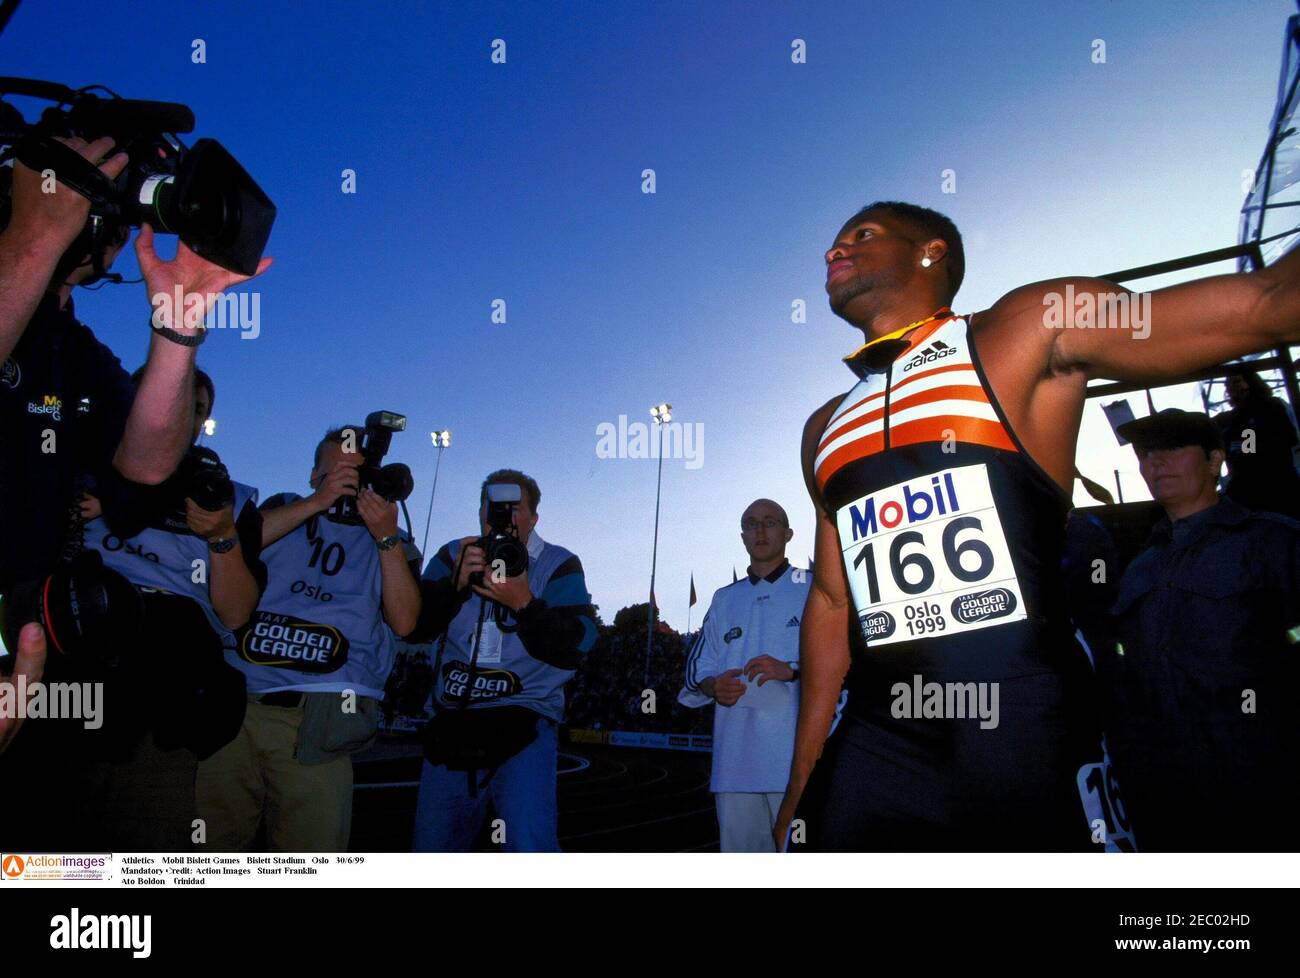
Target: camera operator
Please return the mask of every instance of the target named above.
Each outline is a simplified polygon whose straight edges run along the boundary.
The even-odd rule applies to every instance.
[[[215,385],[206,373],[196,368],[193,445],[177,472],[151,495],[146,529],[123,539],[103,520],[100,500],[87,492],[81,506],[86,546],[101,552],[104,564],[146,591],[147,619],[134,708],[129,729],[112,731],[105,758],[96,766],[90,782],[100,803],[85,806],[96,814],[85,836],[93,847],[122,850],[173,852],[189,848],[195,810],[194,789],[197,760],[216,751],[239,730],[245,707],[244,677],[225,662],[223,649],[234,649],[233,631],[247,623],[265,586],[266,572],[260,559],[262,523],[254,488],[232,481],[213,451],[196,447],[215,400]]]
[[[167,306],[156,308],[147,364],[137,391],[115,356],[74,316],[71,289],[99,280],[125,244],[130,228],[90,218],[88,200],[59,182],[52,193],[43,192],[41,175],[14,161],[8,223],[0,233],[0,506],[0,593],[19,582],[48,574],[58,556],[77,475],[90,474],[102,484],[125,480],[154,486],[173,473],[192,431],[192,369],[202,327],[180,321]],[[155,254],[153,230],[145,225],[134,245],[148,295],[201,294],[207,304],[225,289],[249,279],[208,262],[180,242],[175,258],[166,262]],[[87,160],[100,161],[113,145],[107,137],[88,144],[77,138],[60,140]],[[99,166],[105,177],[116,177],[128,164],[120,152]]]
[[[310,480],[314,493],[306,499],[290,493],[273,496],[263,504],[262,544],[269,579],[262,600],[226,658],[246,677],[249,696],[243,725],[236,739],[199,765],[197,791],[199,816],[206,822],[207,848],[218,851],[248,851],[263,826],[268,850],[296,852],[346,852],[351,826],[353,775],[351,754],[369,745],[375,734],[385,684],[395,658],[395,636],[413,631],[420,613],[419,554],[398,533],[397,504],[362,483],[367,460],[360,450],[361,427],[332,428],[317,445]]]
[[[558,727],[564,712],[564,687],[597,637],[593,610],[579,558],[564,548],[543,541],[535,531],[541,489],[524,473],[509,469],[492,472],[482,484],[480,500],[481,536],[449,541],[429,562],[420,585],[425,602],[415,640],[439,639],[434,678],[434,715],[425,732],[425,753],[413,837],[415,851],[469,851],[486,818],[489,800],[504,826],[504,838],[493,838],[508,851],[558,851],[556,781]]]
[[[84,196],[14,160],[0,204],[0,515],[0,596],[43,579],[63,565],[73,576],[95,560],[80,561],[67,528],[75,522],[79,483],[88,477],[96,481],[109,522],[117,520],[141,485],[158,485],[174,471],[191,433],[193,348],[200,340],[199,323],[177,321],[166,308],[155,308],[147,363],[137,391],[115,355],[75,318],[71,291],[102,278],[129,237],[129,226],[90,215],[90,204]],[[8,783],[40,782],[45,790],[0,813],[6,839],[30,847],[66,847],[79,802],[75,776],[52,780],[44,776],[53,766],[65,771],[79,759],[80,727],[49,721],[28,727],[4,759],[3,776]],[[162,261],[155,252],[153,229],[143,226],[134,246],[148,295],[201,293],[208,304],[223,290],[251,277],[228,272],[179,244],[175,258]],[[109,154],[114,144],[108,136],[89,142],[71,136],[57,141],[97,167],[105,179],[114,179],[129,165],[125,153]],[[48,680],[59,681],[72,667],[53,651],[46,664]],[[17,664],[0,656],[0,673]],[[10,639],[25,622],[10,621]]]

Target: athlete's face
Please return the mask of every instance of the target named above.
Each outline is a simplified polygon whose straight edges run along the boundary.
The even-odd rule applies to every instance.
[[[1200,445],[1175,448],[1143,449],[1137,451],[1140,471],[1154,499],[1167,509],[1179,511],[1213,496],[1218,475],[1224,459],[1223,452],[1216,450],[1207,454]]]
[[[769,500],[758,500],[745,510],[741,520],[742,542],[752,562],[756,563],[780,560],[784,556],[787,544],[793,536],[793,530],[788,526],[786,514],[779,506]]]
[[[841,317],[858,325],[864,320],[872,304],[872,294],[896,290],[906,283],[924,255],[921,245],[910,237],[907,230],[887,212],[870,211],[846,224],[839,232],[832,247],[825,253],[827,276],[825,286],[832,310]]]

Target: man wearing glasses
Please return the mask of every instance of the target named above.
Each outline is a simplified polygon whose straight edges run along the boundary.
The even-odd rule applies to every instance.
[[[758,499],[745,510],[741,520],[741,539],[750,559],[747,577],[716,591],[688,657],[680,702],[692,708],[715,704],[711,791],[715,794],[722,852],[774,852],[772,830],[789,774],[799,702],[799,625],[808,593],[810,572],[802,568],[792,568],[784,553],[793,533],[784,509],[772,500]]]

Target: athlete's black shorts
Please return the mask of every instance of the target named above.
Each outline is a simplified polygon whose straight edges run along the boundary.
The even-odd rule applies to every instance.
[[[898,719],[854,712],[851,693],[848,709],[815,767],[795,817],[802,820],[806,842],[792,841],[789,851],[1085,851],[1096,848],[1075,782],[1080,765],[1101,759],[1098,741],[1047,704],[1056,704],[1060,680],[1054,673],[1003,681],[998,726],[982,730],[979,719]]]

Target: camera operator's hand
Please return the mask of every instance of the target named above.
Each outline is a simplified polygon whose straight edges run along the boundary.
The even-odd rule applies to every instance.
[[[310,498],[317,511],[322,512],[328,509],[341,497],[345,495],[356,496],[359,488],[359,476],[356,462],[341,461],[336,463],[326,476],[322,480]]]
[[[515,577],[508,577],[494,582],[492,567],[484,567],[485,572],[483,585],[474,585],[473,590],[483,597],[489,599],[517,612],[530,603],[533,597],[529,587],[527,570]]]
[[[390,501],[368,488],[362,488],[357,495],[357,506],[358,512],[372,536],[377,541],[398,534],[398,505]]]
[[[9,231],[56,258],[69,247],[85,225],[90,209],[89,200],[62,183],[56,183],[53,193],[44,192],[45,177],[15,160],[13,168],[12,209]],[[126,153],[117,153],[103,161],[104,156],[115,146],[112,137],[103,137],[89,144],[77,137],[57,139],[92,163],[98,163],[102,174],[113,180],[127,167],[128,159]]]
[[[11,703],[17,704],[16,685],[19,676],[23,676],[28,690],[42,679],[46,658],[46,640],[44,630],[38,623],[29,623],[23,627],[20,633],[13,676],[0,679],[0,685],[14,686],[14,694],[3,698]],[[17,734],[23,720],[18,716],[6,716],[0,713],[0,755],[6,750]]]
[[[103,511],[101,502],[98,498],[88,493],[82,493],[79,505],[80,516],[87,522],[91,521],[101,516]]]
[[[233,286],[247,281],[265,271],[273,261],[270,257],[262,258],[253,276],[246,276],[223,268],[198,255],[182,242],[178,241],[175,257],[167,262],[158,257],[154,247],[154,231],[150,225],[143,224],[136,239],[135,247],[138,263],[146,283],[147,296],[154,307],[153,323],[175,330],[197,332],[220,293]],[[173,309],[173,296],[178,285],[185,299],[183,309]],[[202,316],[197,308],[192,310],[187,297],[195,294],[202,296]],[[160,296],[167,300],[160,303],[154,300]]]
[[[236,527],[232,505],[215,512],[206,510],[201,507],[191,499],[186,498],[186,522],[190,530],[204,540],[229,539],[236,536]]]
[[[460,540],[460,552],[457,563],[458,570],[455,584],[457,591],[462,591],[469,587],[469,579],[474,573],[486,571],[486,560],[484,551],[476,545],[477,537],[467,537]]]

